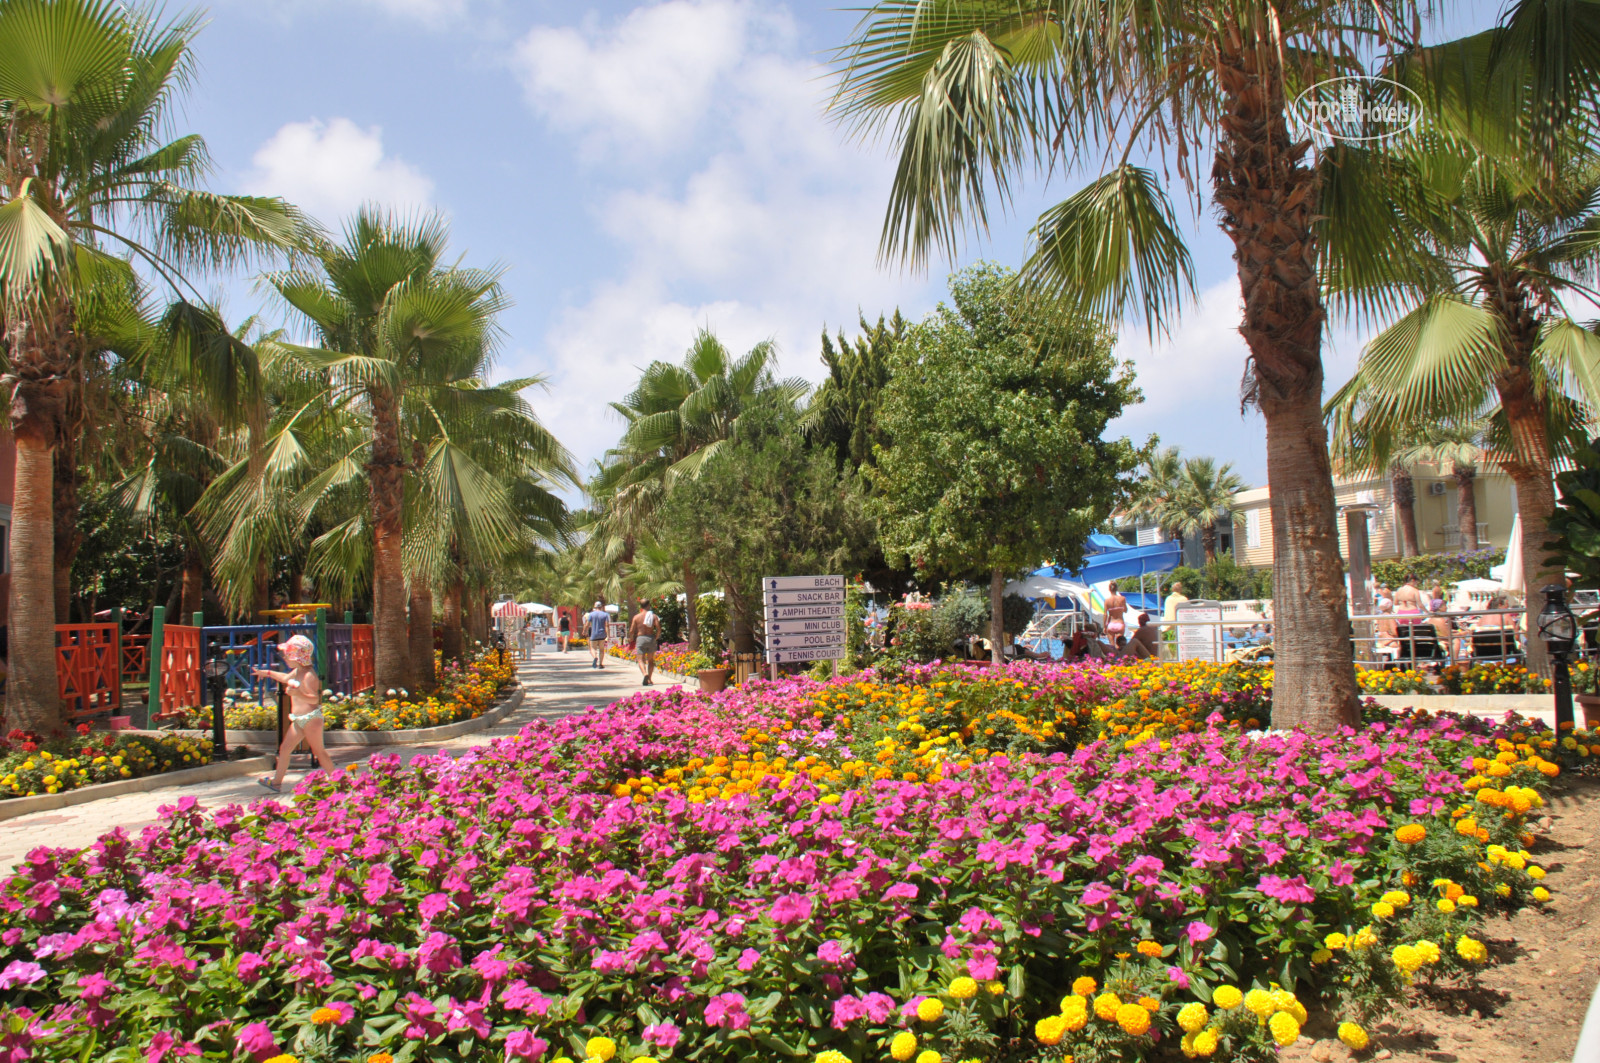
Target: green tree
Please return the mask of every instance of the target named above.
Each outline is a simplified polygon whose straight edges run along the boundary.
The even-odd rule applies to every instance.
[[[59,723],[53,626],[38,620],[54,614],[57,469],[71,474],[75,419],[83,407],[75,386],[95,349],[77,329],[74,300],[110,274],[131,272],[125,255],[173,285],[187,272],[243,264],[265,250],[305,246],[310,229],[281,199],[216,195],[195,186],[209,166],[204,143],[197,135],[162,141],[173,117],[171,106],[192,70],[191,43],[200,23],[193,15],[162,23],[156,11],[99,0],[0,0],[0,122],[6,131],[0,159],[0,318],[9,365],[5,379],[17,452],[12,528],[11,615],[32,620],[11,626],[7,713],[22,726],[50,729]]]
[[[963,576],[980,572],[989,576],[993,651],[998,661],[1002,644],[1002,595],[1006,576],[1051,560],[1070,570],[1081,566],[1084,541],[1128,495],[1132,473],[1146,454],[1125,439],[1103,440],[1106,424],[1139,398],[1130,367],[1115,363],[1104,328],[1041,311],[1017,293],[1012,272],[988,264],[958,273],[950,281],[952,300],[910,331],[897,349],[878,420],[888,440],[866,472],[875,489],[867,504],[879,521],[885,551],[893,558],[904,557],[920,571]]]
[[[777,352],[770,341],[761,342],[737,359],[710,330],[701,330],[679,366],[658,360],[647,367],[633,390],[620,402],[611,405],[627,421],[623,437],[610,455],[593,491],[603,502],[600,534],[616,540],[633,540],[652,525],[654,512],[682,481],[696,477],[701,467],[736,438],[745,412],[775,404],[793,406],[808,389],[799,379],[777,380],[773,371]],[[698,574],[688,559],[694,551],[684,550],[683,580],[689,607],[689,642],[698,649]],[[737,632],[742,651],[750,649],[749,628]],[[631,560],[631,549],[613,553]]]
[[[1175,491],[1165,506],[1163,523],[1186,536],[1199,535],[1207,564],[1217,560],[1218,526],[1232,527],[1239,511],[1234,501],[1235,496],[1246,489],[1245,483],[1232,469],[1231,463],[1224,463],[1219,467],[1212,457],[1187,458],[1182,464]]]
[[[873,460],[873,448],[881,440],[875,419],[884,386],[888,383],[893,352],[904,337],[908,324],[898,311],[887,323],[882,316],[870,326],[863,315],[860,319],[862,334],[850,342],[841,329],[836,342],[823,331],[821,358],[829,374],[812,395],[801,424],[808,440],[833,447],[841,468],[847,463],[857,468]]]
[[[1600,588],[1600,438],[1577,451],[1573,456],[1573,467],[1560,473],[1557,480],[1560,491],[1560,500],[1548,524],[1549,538],[1544,545],[1550,553],[1549,565],[1554,568],[1575,573],[1577,587]]]
[[[1169,539],[1177,537],[1181,532],[1171,521],[1175,514],[1174,504],[1181,487],[1183,466],[1179,450],[1175,445],[1155,450],[1146,460],[1133,489],[1133,497],[1128,509],[1129,516],[1135,521],[1154,525]]]
[[[799,414],[789,403],[770,403],[745,412],[739,436],[702,464],[695,479],[682,481],[665,500],[660,513],[662,536],[690,558],[693,565],[711,574],[723,588],[738,651],[749,652],[739,644],[739,631],[758,632],[763,619],[760,588],[761,577],[854,571],[873,544],[873,524],[862,503],[863,485],[855,469],[838,470],[831,450],[808,447],[799,428]]]

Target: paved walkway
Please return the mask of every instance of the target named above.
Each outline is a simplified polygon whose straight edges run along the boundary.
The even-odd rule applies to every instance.
[[[522,705],[491,728],[440,743],[416,746],[330,747],[330,755],[338,766],[364,761],[373,754],[397,753],[407,762],[414,756],[448,752],[454,755],[515,733],[533,719],[558,719],[592,706],[602,706],[640,689],[640,676],[634,664],[612,657],[604,670],[591,669],[588,653],[575,651],[567,654],[541,653],[519,667],[518,676],[527,688]],[[158,821],[157,810],[191,794],[206,808],[258,801],[265,795],[252,775],[113,797],[0,822],[0,872],[14,867],[32,849],[40,845],[82,847],[119,825],[135,836],[144,826]],[[306,771],[292,767],[284,783],[287,792]]]

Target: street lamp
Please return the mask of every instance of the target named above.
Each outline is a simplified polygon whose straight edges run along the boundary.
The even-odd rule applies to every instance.
[[[224,695],[226,688],[226,675],[228,668],[216,641],[212,640],[209,645],[208,657],[202,668],[203,673],[209,681],[213,697],[213,759],[227,759],[224,710]]]
[[[1576,644],[1579,622],[1566,603],[1562,585],[1552,584],[1544,587],[1545,603],[1538,616],[1539,634],[1554,661],[1554,689],[1556,728],[1558,733],[1574,726],[1574,714],[1568,656]]]
[[[496,631],[493,636],[494,642],[497,648],[498,654],[498,665],[503,668],[505,661],[505,653],[506,637],[504,631]]]

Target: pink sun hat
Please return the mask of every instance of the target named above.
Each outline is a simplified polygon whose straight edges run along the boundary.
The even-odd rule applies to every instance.
[[[315,659],[315,647],[312,641],[304,635],[296,635],[279,645],[279,651],[286,660],[293,664],[309,666]]]

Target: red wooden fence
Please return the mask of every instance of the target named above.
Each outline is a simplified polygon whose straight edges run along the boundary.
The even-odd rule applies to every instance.
[[[123,681],[134,680],[143,681],[149,677],[149,663],[148,658],[151,636],[147,634],[124,634],[122,638],[122,647],[121,670]]]
[[[121,697],[120,649],[117,624],[56,624],[58,692],[69,719],[80,719],[120,709]]]
[[[373,688],[375,684],[374,659],[373,626],[369,624],[352,625],[352,693],[358,693]]]
[[[202,706],[202,677],[201,628],[190,626],[165,624],[161,660],[159,708],[157,718],[168,716],[181,708]]]

